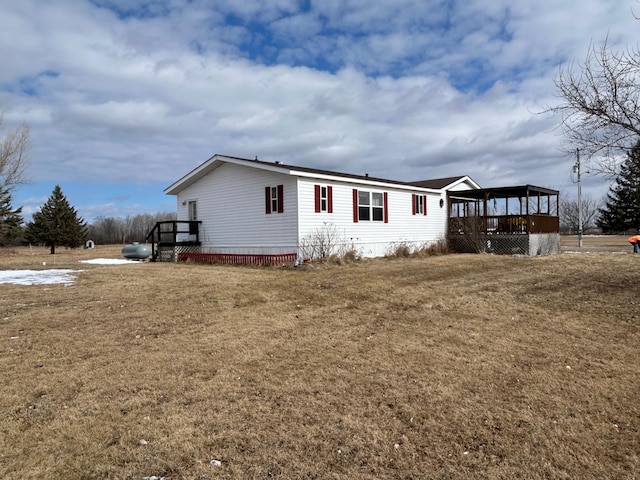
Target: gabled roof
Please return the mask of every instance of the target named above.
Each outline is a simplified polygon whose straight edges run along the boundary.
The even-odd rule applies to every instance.
[[[212,157],[172,184],[164,190],[165,194],[174,195],[191,185],[225,163],[230,163],[302,177],[310,177],[327,180],[345,180],[355,183],[371,185],[381,185],[385,184],[408,189],[439,190],[468,179],[472,185],[478,185],[467,176],[457,177],[450,177],[446,179],[427,180],[419,182],[405,182],[366,176],[291,165],[278,162],[267,162],[256,159],[253,160],[216,154]]]
[[[458,184],[466,180],[475,185],[479,188],[479,185],[475,182],[468,176],[457,176],[453,177],[447,177],[435,179],[425,180],[414,182],[410,182],[411,185],[427,188],[442,189],[453,186],[454,184]]]

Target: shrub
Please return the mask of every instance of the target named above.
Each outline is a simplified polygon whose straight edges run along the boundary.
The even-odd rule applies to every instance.
[[[348,252],[348,243],[343,236],[340,235],[336,226],[332,223],[325,222],[322,227],[317,228],[316,230],[302,238],[298,246],[299,252],[303,259],[309,259],[317,261],[323,261],[333,256],[342,257]]]
[[[420,245],[412,244],[408,242],[397,242],[391,245],[385,255],[388,258],[403,258],[420,257],[420,258],[439,255],[443,255],[448,253],[447,243],[444,239],[440,239],[435,242],[424,243]]]

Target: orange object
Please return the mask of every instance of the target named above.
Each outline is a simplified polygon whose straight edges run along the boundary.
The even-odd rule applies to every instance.
[[[628,238],[628,242],[633,244],[634,243],[639,243],[640,241],[640,235],[636,235]]]

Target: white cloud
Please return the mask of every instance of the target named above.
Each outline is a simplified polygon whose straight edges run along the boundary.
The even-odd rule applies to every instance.
[[[213,2],[96,0],[47,3],[25,0],[4,5],[0,17],[0,56],[6,60],[0,72],[0,106],[8,123],[29,122],[34,145],[30,175],[34,180],[168,184],[216,152],[264,159],[406,180],[468,173],[482,184],[531,183],[558,188],[574,188],[565,179],[571,160],[562,157],[552,118],[533,114],[556,101],[553,80],[560,61],[581,60],[590,42],[599,43],[607,34],[614,46],[638,43],[640,26],[629,11],[637,3],[615,0],[508,2],[504,0],[472,0],[458,5],[444,0],[424,2],[312,1],[304,12],[294,0]],[[109,200],[84,203],[87,212],[99,209],[112,212]]]

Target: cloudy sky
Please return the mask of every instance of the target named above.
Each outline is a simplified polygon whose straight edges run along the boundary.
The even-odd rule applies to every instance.
[[[560,66],[583,60],[590,44],[599,45],[607,35],[610,46],[621,49],[640,43],[639,0],[22,0],[0,0],[0,105],[6,129],[27,123],[31,130],[29,182],[14,193],[14,206],[24,205],[25,220],[44,203],[57,183],[84,219],[176,210],[174,197],[163,195],[163,189],[215,153],[251,158],[408,181],[467,174],[484,187],[527,183],[559,189],[569,197],[578,194],[570,171],[575,159],[564,154],[556,118],[537,113],[559,102],[553,82]],[[583,193],[599,199],[610,185],[604,178],[583,176]]]

